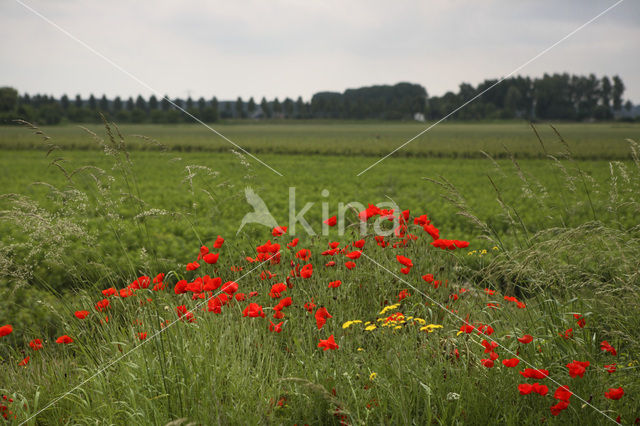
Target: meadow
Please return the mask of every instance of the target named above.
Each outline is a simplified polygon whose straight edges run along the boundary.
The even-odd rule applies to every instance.
[[[14,401],[6,405],[17,421],[32,424],[75,423],[391,424],[606,423],[620,415],[625,424],[640,416],[638,361],[640,321],[628,312],[639,303],[640,234],[638,229],[640,168],[637,153],[640,126],[628,124],[565,124],[536,126],[540,139],[528,124],[442,124],[362,175],[357,174],[427,126],[413,123],[330,123],[226,124],[215,128],[280,172],[279,176],[200,126],[87,126],[88,132],[73,125],[41,129],[50,139],[25,127],[0,128],[0,235],[0,295],[4,300],[0,325],[11,324],[14,330],[0,339],[0,393]],[[296,190],[296,212],[313,202],[305,218],[318,234],[327,215],[336,214],[340,201],[377,204],[392,201],[408,213],[392,212],[406,228],[380,242],[369,227],[363,236],[352,227],[342,236],[332,227],[328,235],[283,234],[253,223],[236,233],[244,215],[253,209],[245,200],[246,186],[258,193],[281,226],[287,226],[290,187]],[[470,242],[468,246],[446,251],[430,244],[438,239],[423,229],[424,213],[440,231],[440,238]],[[197,258],[202,246],[219,255],[213,264]],[[524,368],[549,370],[534,381],[523,377]],[[581,376],[573,373],[577,361],[591,362]],[[255,252],[257,245],[278,258],[278,263]],[[265,318],[257,310],[242,314],[251,302],[263,307]],[[341,244],[334,255],[323,255],[333,240]],[[348,254],[360,251],[353,269],[347,268]],[[625,393],[619,400],[604,394],[620,387]],[[62,334],[72,336],[72,344],[55,344]],[[221,277],[221,283],[202,289],[211,277]],[[555,390],[568,384],[573,399]],[[299,271],[304,264],[313,264],[312,275]],[[219,235],[226,240],[220,247],[211,247]],[[356,211],[346,221],[361,223]],[[28,344],[41,338],[41,351]],[[179,290],[182,279],[191,284],[188,290]],[[288,296],[292,305],[276,308]],[[322,320],[321,305],[332,315]],[[280,246],[270,252],[268,240]],[[237,281],[239,290],[225,286]],[[282,282],[287,290],[273,291]],[[102,292],[114,287],[115,296]]]

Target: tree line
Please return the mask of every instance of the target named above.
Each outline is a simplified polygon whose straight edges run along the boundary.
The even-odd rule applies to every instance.
[[[18,119],[50,125],[66,122],[84,123],[101,121],[99,112],[118,123],[148,123],[169,124],[195,121],[186,112],[204,122],[211,123],[224,119],[318,119],[437,120],[445,117],[457,108],[482,93],[478,98],[450,116],[454,120],[474,120],[522,118],[530,120],[611,120],[617,111],[630,111],[633,105],[623,99],[625,87],[619,76],[606,77],[568,75],[570,74],[548,74],[536,79],[520,76],[509,78],[498,84],[499,80],[486,80],[476,86],[466,83],[460,84],[457,92],[448,92],[441,96],[429,97],[425,88],[419,84],[403,83],[348,89],[343,92],[318,92],[306,103],[301,97],[269,100],[262,98],[258,104],[253,97],[246,101],[239,97],[233,101],[220,101],[214,96],[210,98],[188,99],[150,96],[147,100],[143,96],[108,99],[105,94],[98,98],[92,95],[86,100],[77,94],[73,99],[64,94],[60,99],[52,96],[21,94],[11,87],[0,87],[0,123],[9,124]]]

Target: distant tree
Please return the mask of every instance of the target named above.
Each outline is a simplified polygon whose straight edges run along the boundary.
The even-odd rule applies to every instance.
[[[519,89],[515,86],[510,86],[505,97],[504,103],[505,105],[505,111],[508,117],[514,117],[518,115],[519,109],[522,99],[522,95]]]
[[[145,99],[140,95],[138,95],[135,102],[135,108],[139,110],[146,113],[147,109],[147,104]]]
[[[282,112],[282,106],[277,97],[276,97],[273,102],[273,111],[276,115],[280,115]]]
[[[272,114],[271,109],[266,99],[263,97],[260,104],[262,110],[265,117],[267,118],[271,118]]]
[[[605,106],[606,108],[610,108],[610,106],[612,87],[611,83],[608,77],[604,76],[601,80],[600,92],[601,94],[601,105]]]
[[[193,103],[194,105],[193,99],[189,96],[186,102],[186,108],[188,109],[193,108]]]
[[[169,111],[171,107],[171,103],[168,95],[164,95],[160,102],[162,111]]]
[[[74,104],[76,108],[82,108],[83,106],[83,102],[81,97],[78,93],[75,98]]]
[[[99,105],[100,110],[104,113],[108,113],[109,111],[109,103],[106,97],[107,96],[103,94],[103,95],[100,100]]]
[[[622,96],[624,92],[625,88],[624,84],[619,76],[613,76],[613,89],[612,93],[613,101],[613,110],[617,111],[621,110],[622,106]]]
[[[16,108],[18,100],[18,94],[17,90],[11,87],[0,87],[0,112],[8,112],[12,111]]]
[[[149,110],[153,111],[158,109],[159,105],[158,99],[157,99],[155,95],[151,95],[149,99],[148,106]]]
[[[113,108],[115,112],[119,112],[120,111],[123,109],[123,104],[121,98],[118,96],[117,95],[113,102]]]
[[[296,101],[295,107],[296,111],[296,118],[302,118],[305,116],[304,112],[305,106],[302,97],[298,97]]]
[[[126,103],[126,110],[129,111],[133,111],[135,106],[135,104],[132,97],[129,97]]]
[[[630,112],[633,107],[633,105],[631,101],[629,100],[627,100],[624,105],[625,110],[628,112]]]
[[[284,101],[283,104],[283,108],[285,115],[286,118],[291,118],[293,115],[294,108],[294,104],[293,100],[287,97]]]
[[[204,111],[204,110],[206,106],[206,102],[204,98],[202,97],[201,96],[198,100],[198,109],[200,112]]]
[[[70,105],[70,101],[67,95],[65,94],[61,97],[60,102],[62,108],[65,112],[69,109]]]
[[[248,102],[247,109],[248,111],[250,116],[254,116],[253,115],[257,107],[253,97],[251,97]]]
[[[92,93],[89,98],[89,100],[88,105],[90,110],[96,110],[97,108],[97,103],[96,99]]]
[[[236,117],[239,118],[246,118],[246,116],[244,108],[244,103],[241,97],[238,97],[235,103],[235,107]]]
[[[219,117],[219,104],[217,98],[214,96],[211,101],[212,115],[212,122],[218,121]]]

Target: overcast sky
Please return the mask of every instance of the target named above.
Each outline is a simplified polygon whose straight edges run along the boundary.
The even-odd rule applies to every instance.
[[[348,88],[405,81],[423,84],[431,96],[457,89],[461,82],[476,84],[484,79],[504,76],[613,4],[616,0],[537,0],[355,1],[271,0],[267,1],[139,0],[80,1],[76,0],[21,0],[153,88],[157,95],[204,97],[222,99],[274,97],[310,98],[313,93],[324,90],[341,91]],[[0,0],[0,85],[14,86],[22,93],[70,94],[120,96],[150,95],[154,93],[25,8],[16,0]],[[540,76],[545,73],[566,72],[578,74],[620,75],[627,87],[624,97],[640,104],[640,0],[627,0],[519,72],[523,75]]]

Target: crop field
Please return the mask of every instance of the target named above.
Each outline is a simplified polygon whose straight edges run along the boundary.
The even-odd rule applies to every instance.
[[[536,125],[538,136],[528,124],[441,124],[368,170],[376,161],[426,128],[429,124],[304,122],[268,124],[224,124],[214,127],[276,171],[279,175],[200,125],[57,126],[40,129],[48,138],[28,127],[0,127],[0,295],[5,301],[0,313],[0,411],[11,422],[34,424],[371,424],[607,424],[619,417],[627,425],[640,416],[640,320],[632,313],[640,300],[640,159],[640,125],[599,123]],[[276,223],[242,223],[254,209],[256,196],[265,204]],[[341,222],[332,227],[324,222],[335,214]],[[294,227],[290,216],[302,216]]]

